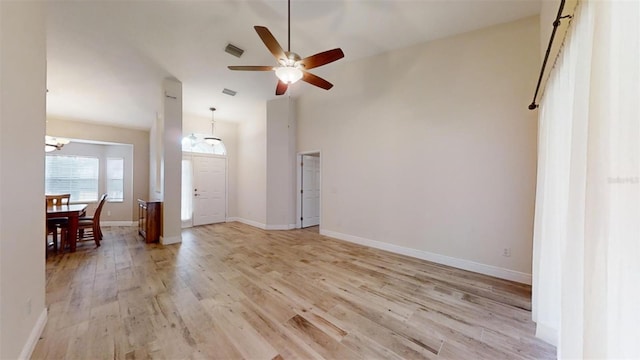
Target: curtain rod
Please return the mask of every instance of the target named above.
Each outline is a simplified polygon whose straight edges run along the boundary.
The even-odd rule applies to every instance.
[[[540,72],[537,84],[532,102],[528,107],[529,110],[535,110],[539,106],[536,102],[536,100],[548,60],[553,43],[556,33],[557,29],[561,22],[561,19],[567,18],[571,18],[571,15],[562,16],[563,8],[564,10],[565,0],[561,0],[557,15],[553,23],[553,28],[546,51],[545,55]]]

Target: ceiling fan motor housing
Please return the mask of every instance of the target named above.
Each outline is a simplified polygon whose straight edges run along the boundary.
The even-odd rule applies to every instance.
[[[291,52],[284,52],[286,58],[284,59],[281,58],[279,62],[284,66],[295,67],[299,67],[304,65],[298,63],[301,61],[302,59],[297,53]]]

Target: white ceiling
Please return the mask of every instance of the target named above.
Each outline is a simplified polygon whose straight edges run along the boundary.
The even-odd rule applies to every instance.
[[[52,2],[48,3],[47,36],[48,87],[47,112],[53,116],[139,128],[149,128],[160,108],[162,79],[172,76],[183,83],[183,113],[210,118],[209,106],[216,106],[216,121],[242,121],[256,102],[275,98],[275,74],[268,72],[241,72],[228,70],[226,65],[276,65],[275,60],[254,31],[254,24],[268,27],[286,51],[286,1],[261,0],[161,1],[111,1]],[[346,55],[341,62],[354,60],[407,46],[537,14],[540,9],[540,0],[451,0],[445,1],[357,0],[292,0],[291,49],[303,57],[340,46]],[[223,52],[228,42],[246,50],[240,59]],[[293,87],[294,95],[306,91],[326,91],[301,82]],[[235,97],[221,94],[225,87],[239,92]],[[322,75],[322,69],[314,69],[314,73]]]

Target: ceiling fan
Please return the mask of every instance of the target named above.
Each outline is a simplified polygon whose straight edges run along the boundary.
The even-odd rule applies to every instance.
[[[290,25],[291,21],[290,12],[290,0],[288,0],[288,45],[286,53],[270,31],[265,26],[254,26],[254,28],[263,42],[276,59],[279,65],[277,66],[227,66],[230,70],[253,71],[275,71],[278,81],[275,94],[282,95],[286,92],[290,84],[296,83],[300,79],[308,83],[327,90],[332,88],[333,84],[324,79],[309,72],[308,70],[331,63],[344,57],[343,51],[339,48],[325,51],[302,59],[298,54],[291,52],[290,45]]]

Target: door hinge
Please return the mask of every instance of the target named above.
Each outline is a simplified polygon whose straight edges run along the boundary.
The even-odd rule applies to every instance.
[[[301,217],[300,220],[303,221],[303,217]]]
[[[303,192],[302,188],[300,191],[301,195]]]
[[[304,164],[305,163],[301,162],[300,165],[303,166]]]

